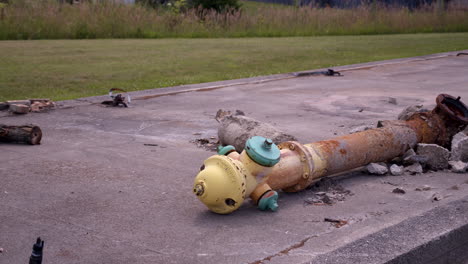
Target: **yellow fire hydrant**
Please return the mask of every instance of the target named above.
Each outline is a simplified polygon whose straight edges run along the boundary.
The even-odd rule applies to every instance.
[[[245,148],[239,155],[232,146],[227,146],[218,150],[219,155],[212,156],[205,161],[194,181],[193,193],[212,211],[221,214],[228,214],[239,208],[245,199],[249,197],[256,203],[261,210],[269,210],[276,211],[278,207],[277,200],[279,195],[275,190],[282,190],[286,192],[296,192],[304,189],[320,178],[349,170],[375,162],[386,161],[403,154],[409,149],[414,147],[419,143],[435,143],[446,147],[454,135],[465,128],[468,123],[468,108],[457,98],[442,93],[436,99],[437,106],[431,111],[413,114],[407,121],[387,121],[379,122],[378,128],[304,145],[294,141],[281,142],[278,146],[270,140],[259,136],[251,137],[246,143]]]

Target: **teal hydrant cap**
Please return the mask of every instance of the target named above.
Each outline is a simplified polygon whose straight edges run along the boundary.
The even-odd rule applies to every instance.
[[[248,155],[252,160],[261,165],[269,167],[273,166],[280,161],[280,151],[278,147],[273,143],[271,139],[269,139],[259,136],[255,136],[251,138],[246,142],[246,151]]]
[[[270,191],[264,195],[260,200],[258,203],[258,208],[263,211],[267,210],[276,211],[277,211],[278,207],[277,201],[278,197],[278,193],[275,191]]]
[[[218,146],[218,154],[221,155],[226,155],[233,151],[235,151],[235,147],[231,145],[226,145],[228,146]]]

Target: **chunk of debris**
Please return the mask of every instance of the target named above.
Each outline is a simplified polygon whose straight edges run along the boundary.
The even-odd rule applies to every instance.
[[[408,157],[416,155],[416,152],[412,149],[410,148],[409,150],[405,152],[405,154],[401,157],[404,159]]]
[[[428,159],[426,164],[430,169],[435,170],[440,170],[448,168],[448,161],[450,156],[450,152],[446,149],[438,145],[434,144],[423,144],[421,143],[417,145],[417,154],[419,155],[426,156]]]
[[[435,193],[433,194],[431,199],[433,200],[431,201],[440,201],[442,200],[442,196],[438,193]]]
[[[403,189],[398,187],[394,189],[393,188],[392,193],[400,194],[404,194],[407,192]]]
[[[409,166],[405,167],[405,171],[409,172],[412,175],[419,174],[423,173],[423,169],[421,165],[422,164],[416,163],[414,164],[413,164]]]
[[[48,99],[30,99],[31,105],[31,112],[41,112],[47,110],[54,109],[56,106],[54,102]]]
[[[351,196],[354,194],[349,190],[347,190],[335,180],[331,178],[323,178],[311,186],[310,189],[313,193],[312,196],[304,200],[305,205],[332,205],[340,201],[344,201],[347,196]]]
[[[324,218],[324,219],[325,222],[329,222],[333,224],[336,228],[339,228],[347,224],[349,222],[345,220],[334,219],[330,218]]]
[[[286,141],[296,141],[296,138],[277,129],[271,125],[237,113],[233,114],[229,111],[219,110],[216,116],[216,120],[219,122],[218,135],[221,145],[233,145],[237,151],[240,152],[244,149],[246,141],[253,136],[262,136],[270,139],[277,144]]]
[[[451,147],[451,155],[450,160],[468,162],[468,136],[463,132],[459,132],[453,137]]]
[[[121,106],[126,107],[128,107],[128,103],[129,105],[131,101],[131,98],[129,94],[125,90],[118,88],[111,88],[109,91],[109,95],[111,98],[111,100],[106,100],[100,103],[102,104],[115,107]],[[123,93],[114,94],[114,92],[121,92]]]
[[[449,161],[449,164],[451,168],[451,171],[455,173],[465,173],[467,171],[468,167],[468,163],[467,163],[460,161]]]
[[[349,131],[350,135],[351,134],[364,131],[375,128],[373,125],[361,125],[363,126],[359,126],[354,128]]]
[[[190,141],[191,142],[195,144],[196,144],[197,147],[202,148],[209,151],[217,151],[218,142],[215,137],[211,137],[210,139],[206,138],[201,138]]]
[[[319,193],[315,193],[314,196],[306,198],[304,202],[307,204],[316,205],[331,205],[334,203],[327,194],[328,193],[322,192],[317,192]]]
[[[28,105],[22,104],[10,104],[9,107],[9,111],[15,114],[26,114],[30,112],[30,107]]]
[[[371,174],[378,175],[385,175],[388,171],[388,170],[387,166],[384,166],[380,164],[374,163],[370,163],[370,164],[366,166],[367,171]]]
[[[393,97],[389,97],[388,99],[388,103],[392,104],[397,105],[397,99]]]
[[[413,114],[421,112],[426,112],[430,110],[426,109],[423,105],[413,105],[405,108],[398,116],[398,120],[408,120]]]
[[[417,163],[418,163],[422,165],[428,164],[427,163],[429,159],[427,156],[419,155],[414,155],[407,157],[403,159],[403,164],[406,165],[411,165]]]
[[[403,166],[399,166],[395,164],[392,164],[390,167],[390,171],[391,175],[395,176],[399,176],[403,174],[404,172],[404,168]]]
[[[428,185],[423,185],[425,186],[415,188],[415,191],[426,191],[431,190],[431,187]]]
[[[40,112],[45,110],[52,109],[56,107],[55,103],[49,99],[30,99],[26,100],[14,100],[8,101],[4,103],[0,103],[0,110],[5,110],[7,109],[11,112],[17,114],[25,114],[31,112]]]

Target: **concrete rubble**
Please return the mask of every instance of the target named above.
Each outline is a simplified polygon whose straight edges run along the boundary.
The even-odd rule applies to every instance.
[[[428,109],[422,105],[413,105],[406,107],[398,116],[398,120],[408,120],[412,115],[416,113],[429,111],[429,109]]]
[[[219,123],[218,133],[218,137],[221,145],[233,145],[237,151],[241,152],[244,148],[246,141],[253,136],[262,136],[266,138],[269,138],[276,144],[287,141],[296,141],[295,137],[282,131],[267,123],[262,122],[252,118],[245,116],[243,112],[238,110],[235,114],[228,111],[220,110],[216,113],[216,119]]]
[[[467,171],[468,167],[468,163],[467,163],[460,161],[449,161],[449,164],[451,168],[451,171],[455,173],[463,173]]]
[[[429,169],[436,170],[440,170],[447,169],[448,167],[448,162],[450,155],[450,151],[438,145],[434,144],[418,144],[416,153],[427,158],[427,162],[426,164]]]
[[[305,205],[332,205],[338,202],[345,201],[347,196],[352,196],[353,194],[352,192],[346,189],[335,180],[332,178],[323,178],[310,187],[310,191],[312,192],[312,195],[305,199],[304,202]]]
[[[404,171],[404,167],[403,166],[399,166],[395,164],[392,164],[390,167],[390,171],[391,175],[396,176],[398,176],[403,175]]]
[[[423,168],[421,164],[417,163],[413,164],[404,168],[405,172],[409,172],[411,175],[423,173]]]
[[[460,132],[454,136],[452,140],[451,151],[451,155],[450,160],[455,161],[459,161],[468,162],[468,137],[464,132]]]
[[[366,166],[367,171],[371,174],[378,175],[385,175],[388,171],[388,169],[386,165],[375,163],[370,163],[370,164]]]
[[[4,102],[0,102],[0,110],[7,110],[15,114],[26,114],[30,112],[40,112],[52,109],[56,107],[55,103],[49,99],[30,99],[26,100],[12,100]]]

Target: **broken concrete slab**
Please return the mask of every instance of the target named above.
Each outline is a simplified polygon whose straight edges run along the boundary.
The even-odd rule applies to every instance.
[[[438,145],[434,144],[421,144],[421,143],[417,145],[417,151],[416,151],[418,155],[424,156],[428,158],[426,165],[430,168],[428,169],[436,170],[440,170],[448,168],[448,161],[450,156],[450,152],[446,149]]]
[[[370,164],[366,166],[367,171],[371,174],[378,175],[385,175],[388,171],[388,167],[380,164],[374,163],[370,163]]]
[[[10,104],[9,107],[9,111],[15,114],[26,114],[30,112],[30,107],[28,105],[22,104]]]
[[[233,145],[237,151],[240,152],[244,149],[246,141],[253,136],[262,136],[270,139],[276,144],[287,141],[296,141],[295,137],[279,130],[270,124],[245,116],[228,114],[223,116],[218,120],[219,124],[218,133],[218,137],[221,145]]]
[[[468,137],[464,132],[460,132],[455,135],[452,140],[451,153],[450,160],[468,162]]]

